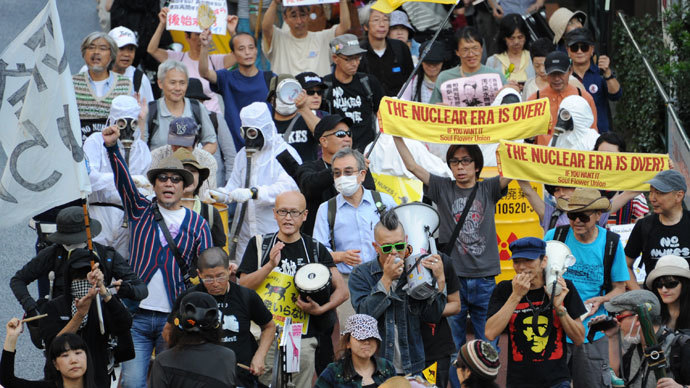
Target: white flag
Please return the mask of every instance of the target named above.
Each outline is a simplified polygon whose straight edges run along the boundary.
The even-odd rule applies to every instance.
[[[3,226],[13,225],[50,208],[81,197],[91,192],[82,145],[77,106],[69,68],[65,54],[65,48],[55,0],[51,0],[38,15],[0,55],[0,149],[0,213]]]

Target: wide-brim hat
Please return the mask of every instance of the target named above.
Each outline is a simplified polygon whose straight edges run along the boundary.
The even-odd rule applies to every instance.
[[[184,169],[182,162],[172,155],[171,155],[161,160],[154,166],[149,169],[146,174],[149,181],[155,186],[155,179],[158,174],[165,172],[170,172],[178,174],[183,177],[184,185],[185,187],[193,184],[194,180],[192,173]]]
[[[410,33],[410,39],[414,36],[415,30],[411,25],[409,21],[408,15],[403,11],[399,10],[396,10],[389,14],[389,27],[391,28],[397,26],[403,26],[407,28]]]
[[[690,279],[690,266],[685,258],[675,255],[666,255],[659,258],[654,269],[648,274],[645,283],[648,289],[652,290],[654,281],[658,278],[664,276],[684,277],[685,278]]]
[[[554,12],[551,16],[548,22],[549,26],[554,33],[554,38],[553,43],[556,44],[560,41],[564,34],[567,26],[570,20],[574,17],[578,18],[581,22],[584,27],[586,25],[587,15],[581,11],[577,11],[573,12],[566,8],[562,7]]]
[[[374,338],[382,342],[382,340],[378,330],[378,323],[376,319],[369,315],[365,314],[355,314],[347,318],[345,329],[342,334],[349,334],[356,339],[362,341],[370,338]]]
[[[578,187],[573,192],[569,200],[559,198],[556,200],[557,208],[566,212],[577,212],[598,210],[603,211],[608,211],[610,208],[610,201],[607,197],[600,195],[602,194],[598,190],[590,188],[582,188]]]
[[[57,231],[47,236],[47,239],[53,243],[69,245],[87,242],[87,238],[83,208],[76,206],[72,206],[61,210],[56,217]],[[92,218],[89,219],[91,235],[93,238],[100,233],[102,228],[100,222]]]
[[[448,58],[448,51],[447,47],[444,42],[438,41],[434,41],[433,43],[429,40],[428,40],[421,44],[419,49],[420,57],[428,45],[432,44],[426,56],[421,60],[424,62],[445,62]]]
[[[197,169],[199,174],[199,178],[198,187],[200,187],[210,174],[210,170],[199,163],[193,154],[193,152],[185,148],[178,148],[173,154],[174,157],[181,161],[183,165],[190,165]]]

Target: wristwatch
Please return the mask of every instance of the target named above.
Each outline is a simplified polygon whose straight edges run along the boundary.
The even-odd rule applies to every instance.
[[[252,194],[252,195],[251,199],[255,199],[254,200],[258,198],[258,189],[255,187],[251,187],[250,190]]]
[[[605,82],[606,81],[610,80],[617,77],[616,76],[616,75],[614,71],[611,71],[611,75],[608,77],[604,77]]]
[[[565,306],[560,306],[560,307],[556,309],[556,314],[558,317],[562,317],[566,315],[567,315],[567,310]]]

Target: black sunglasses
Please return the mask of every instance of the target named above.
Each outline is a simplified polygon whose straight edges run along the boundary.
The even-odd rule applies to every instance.
[[[653,287],[657,289],[661,289],[663,287],[670,290],[676,287],[680,284],[680,281],[675,279],[671,277],[661,277],[656,279],[655,279],[653,283]]]
[[[322,136],[324,137],[333,136],[339,137],[337,138],[351,137],[351,131],[349,130],[339,130],[335,132],[327,135]]]
[[[585,52],[589,50],[590,46],[588,43],[584,43],[580,42],[581,43],[575,43],[569,46],[570,50],[573,52],[577,52],[580,50],[583,52]]]
[[[307,89],[306,94],[311,96],[316,95],[323,96],[324,92],[322,89],[318,89],[316,90],[308,90]]]
[[[583,212],[574,212],[570,213],[571,212],[567,213],[567,217],[571,220],[574,221],[579,218],[583,223],[586,223],[590,221],[591,214],[587,214]]]
[[[160,174],[156,176],[156,180],[157,180],[164,183],[168,181],[169,180],[173,183],[178,183],[183,181],[182,177],[178,175],[172,175]]]

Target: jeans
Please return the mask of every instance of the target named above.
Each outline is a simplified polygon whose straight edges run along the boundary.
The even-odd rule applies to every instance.
[[[449,322],[454,342],[458,350],[466,341],[466,328],[467,316],[469,312],[476,339],[488,341],[484,333],[485,324],[487,319],[487,312],[489,301],[496,284],[493,276],[481,278],[473,278],[459,277],[460,285],[461,310],[459,314],[447,318]],[[460,387],[455,368],[451,366],[449,374],[452,387]],[[490,342],[497,348],[498,338]],[[454,360],[457,354],[453,354],[452,359]]]
[[[121,383],[121,387],[126,388],[144,388],[147,386],[146,382],[151,355],[154,349],[158,354],[167,349],[167,345],[161,334],[167,321],[168,314],[166,313],[142,309],[138,309],[133,317],[131,332],[135,351],[135,358],[122,364]]]

